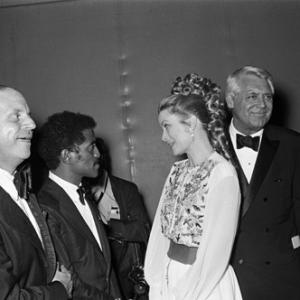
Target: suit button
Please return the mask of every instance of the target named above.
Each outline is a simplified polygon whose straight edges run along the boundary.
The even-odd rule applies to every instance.
[[[265,265],[270,265],[272,263],[269,261],[265,261]]]
[[[239,263],[240,265],[244,263],[244,260],[243,259],[239,259],[238,261],[238,265]]]
[[[265,228],[265,232],[267,233],[271,230],[268,228],[269,227]]]
[[[262,200],[265,202],[269,201],[268,200],[268,198],[266,197]]]

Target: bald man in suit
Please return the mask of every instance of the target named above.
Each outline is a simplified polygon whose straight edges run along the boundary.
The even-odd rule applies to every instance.
[[[29,191],[25,193],[21,193],[14,184],[19,173],[17,169],[30,155],[31,138],[36,125],[30,116],[29,108],[23,95],[14,89],[4,86],[0,86],[0,299],[12,300],[23,299],[42,300],[46,299],[51,300],[66,299],[71,296],[72,286],[71,275],[62,265],[60,271],[56,264],[55,254],[44,216],[37,203],[35,196]]]

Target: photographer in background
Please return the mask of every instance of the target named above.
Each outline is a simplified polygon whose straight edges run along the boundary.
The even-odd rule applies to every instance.
[[[99,175],[96,180],[90,179],[89,184],[91,184],[93,193],[102,219],[106,226],[108,236],[111,248],[113,266],[117,274],[123,295],[127,299],[148,299],[148,286],[144,279],[143,270],[143,265],[144,257],[150,230],[150,222],[141,196],[136,185],[126,180],[116,177],[111,174],[110,159],[109,152],[102,138],[96,138],[96,144],[100,153],[100,164]]]

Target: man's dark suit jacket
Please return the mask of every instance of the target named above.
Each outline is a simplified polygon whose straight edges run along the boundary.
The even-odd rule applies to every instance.
[[[109,176],[113,194],[119,206],[120,212],[120,220],[111,219],[107,227],[111,246],[114,266],[116,271],[124,294],[125,294],[126,298],[133,297],[133,283],[129,280],[128,275],[133,266],[139,260],[142,266],[144,260],[144,256],[150,231],[150,222],[141,196],[136,185],[129,181],[110,175]]]
[[[41,205],[48,213],[48,223],[52,235],[59,260],[63,262],[66,266],[70,268],[74,275],[73,295],[73,299],[77,299],[106,300],[118,298],[120,297],[117,281],[111,267],[111,257],[110,250],[106,234],[97,213],[97,209],[89,203],[85,205],[90,205],[99,235],[102,248],[101,250],[95,238],[73,202],[62,188],[52,180],[48,178],[38,193],[38,198]]]
[[[0,186],[0,300],[8,299],[13,300],[21,299],[44,300],[50,300],[67,299],[67,294],[62,284],[58,282],[54,282],[47,285],[47,263],[44,251],[41,242],[34,229],[30,221],[19,207],[4,190]]]
[[[290,238],[300,234],[300,138],[298,133],[290,130],[269,125],[264,130],[260,148],[250,184],[249,185],[240,166],[238,171],[240,179],[243,201],[240,222],[232,258],[232,263],[238,279],[244,300],[300,300],[300,248],[294,249]]]

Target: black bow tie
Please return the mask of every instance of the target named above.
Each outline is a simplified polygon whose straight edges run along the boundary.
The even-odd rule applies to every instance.
[[[244,147],[248,147],[254,150],[254,151],[258,151],[259,144],[260,138],[259,136],[253,137],[249,136],[245,136],[238,134],[236,136],[236,141],[237,149],[243,148]]]
[[[25,164],[20,167],[20,168],[16,170],[16,172],[14,176],[14,183],[18,192],[19,197],[24,199],[27,200],[29,199],[29,194],[32,190],[32,184],[31,173],[31,169],[29,164]]]
[[[83,206],[84,204],[85,206],[85,198],[86,192],[87,192],[85,187],[81,185],[80,185],[78,189],[77,188],[77,192],[79,195],[79,199]]]

